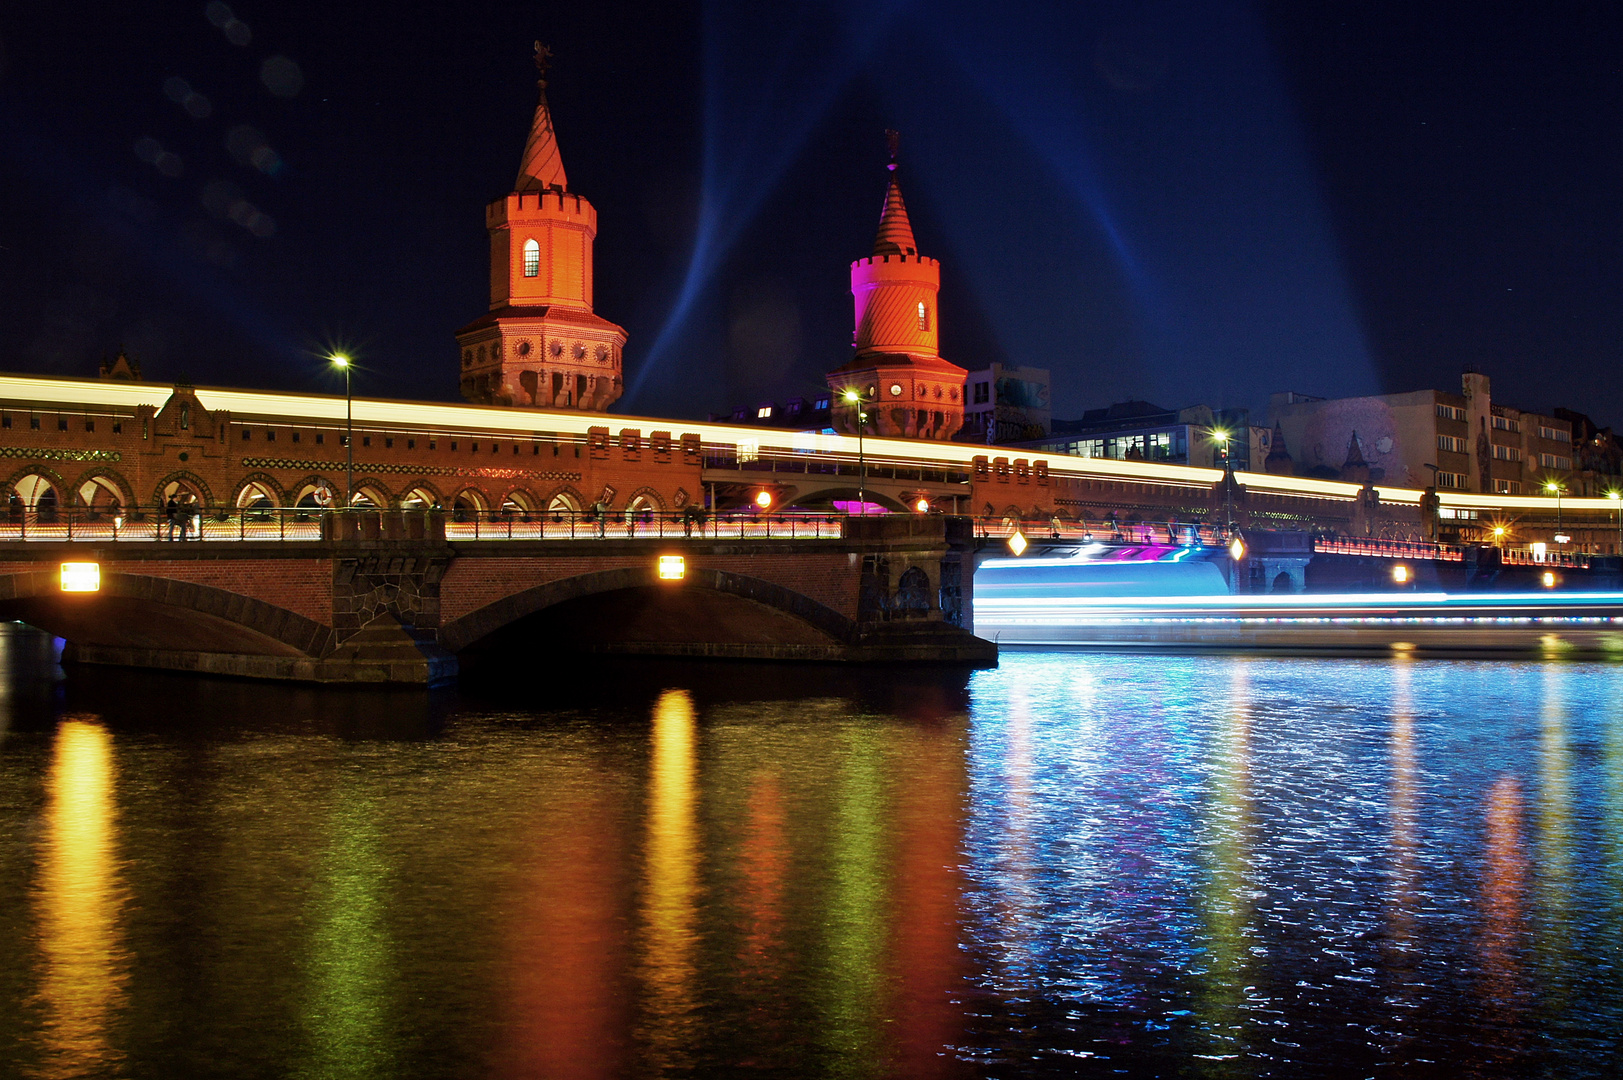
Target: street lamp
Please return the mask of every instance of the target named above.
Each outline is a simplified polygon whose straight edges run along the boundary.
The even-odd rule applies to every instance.
[[[1561,497],[1563,490],[1560,484],[1555,481],[1550,481],[1545,484],[1545,490],[1554,494],[1556,501],[1557,520],[1556,529],[1558,543],[1564,542],[1558,535],[1563,532],[1562,521]]]
[[[1232,505],[1233,479],[1229,449],[1230,433],[1222,428],[1216,428],[1211,431],[1211,436],[1221,449],[1224,474],[1223,480],[1225,504],[1226,533],[1232,533]]]
[[[859,505],[864,517],[866,513],[865,490],[865,459],[863,437],[867,415],[862,406],[865,399],[859,390],[847,387],[842,396],[845,401],[856,406],[859,449]]]
[[[335,354],[329,359],[333,365],[343,371],[345,377],[346,397],[346,493],[345,510],[351,509],[353,502],[353,407],[352,384],[352,362],[345,354]]]
[[[1607,492],[1607,498],[1613,501],[1616,507],[1618,515],[1618,541],[1617,554],[1623,554],[1623,492],[1615,489]]]

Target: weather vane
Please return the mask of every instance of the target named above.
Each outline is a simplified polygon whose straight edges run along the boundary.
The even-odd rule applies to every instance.
[[[553,54],[551,50],[537,39],[534,43],[534,61],[538,76],[538,82],[541,88],[545,89],[547,85],[547,76]]]

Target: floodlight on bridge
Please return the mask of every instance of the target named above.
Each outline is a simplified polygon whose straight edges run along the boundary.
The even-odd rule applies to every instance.
[[[1394,567],[1392,572],[1393,580],[1398,584],[1404,584],[1408,582],[1410,577],[1410,569],[1405,565],[1399,564]]]
[[[756,494],[754,501],[757,506],[762,510],[770,509],[773,501],[773,497],[770,491],[762,490]]]
[[[658,560],[658,576],[661,580],[670,581],[679,581],[685,578],[685,557],[680,555],[661,555]]]
[[[1244,557],[1246,550],[1244,542],[1240,537],[1235,536],[1228,547],[1229,552],[1233,560],[1238,561]]]
[[[98,592],[100,588],[100,577],[99,564],[95,562],[63,562],[60,569],[60,587],[63,592],[85,593]]]
[[[1550,588],[1554,587],[1556,583],[1556,574],[1550,571],[1547,571],[1542,574],[1542,583],[1545,587]]]
[[[1016,529],[1010,536],[1007,541],[1007,547],[1014,556],[1018,557],[1022,555],[1029,545],[1027,539],[1020,530]]]

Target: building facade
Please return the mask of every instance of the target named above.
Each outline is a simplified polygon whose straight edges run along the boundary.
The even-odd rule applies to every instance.
[[[1569,420],[1494,403],[1488,376],[1470,371],[1463,375],[1460,394],[1436,390],[1329,400],[1292,393],[1275,394],[1269,408],[1298,475],[1340,478],[1355,443],[1372,481],[1398,486],[1510,495],[1537,494],[1552,483],[1567,488],[1574,466],[1572,425]]]
[[[1078,457],[1149,461],[1222,468],[1226,455],[1234,470],[1250,470],[1256,437],[1247,410],[1219,410],[1203,404],[1173,411],[1144,401],[1128,401],[1085,412],[1079,421],[1054,421],[1051,436],[1024,444],[1044,451]]]
[[[988,368],[969,372],[966,384],[965,424],[959,436],[963,440],[993,444],[1023,442],[1047,436],[1052,430],[1050,372],[1046,369],[1006,365],[995,363]]]

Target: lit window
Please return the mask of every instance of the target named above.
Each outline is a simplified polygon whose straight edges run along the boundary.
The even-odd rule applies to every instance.
[[[539,243],[533,238],[526,241],[523,247],[523,276],[528,277],[537,277],[539,272]]]
[[[760,406],[757,411],[757,418],[770,418],[772,413],[772,406]]]
[[[929,331],[929,322],[928,311],[925,302],[921,301],[917,303],[918,330],[923,331]]]

